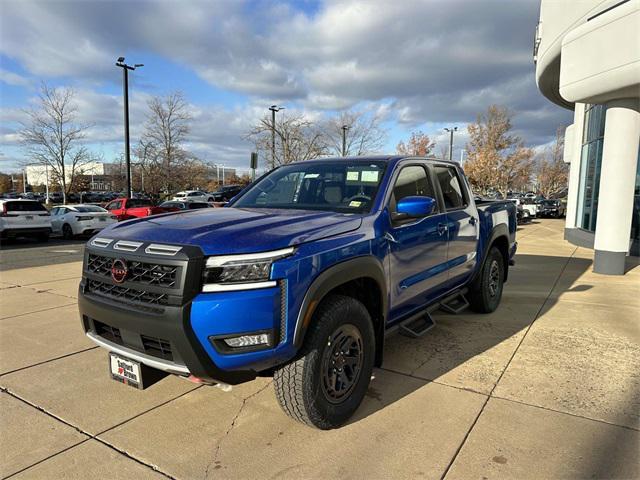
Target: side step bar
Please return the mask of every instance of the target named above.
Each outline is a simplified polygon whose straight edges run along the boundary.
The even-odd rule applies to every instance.
[[[385,331],[385,337],[397,331],[404,336],[415,338],[419,338],[433,328],[437,324],[430,313],[436,310],[441,309],[447,312],[455,314],[459,313],[469,306],[465,296],[468,290],[464,288],[430,305],[425,309],[408,318],[396,323]]]
[[[464,294],[465,293],[461,291],[443,300],[440,304],[440,309],[448,313],[456,315],[460,313],[466,309],[470,305]]]
[[[406,321],[399,326],[399,331],[401,335],[413,338],[420,338],[435,326],[435,322],[428,312],[424,312]]]

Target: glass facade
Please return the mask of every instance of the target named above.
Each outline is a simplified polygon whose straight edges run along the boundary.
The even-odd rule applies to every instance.
[[[640,256],[640,145],[636,170],[633,211],[632,216],[631,239],[632,240],[630,253],[636,256]]]
[[[586,105],[584,122],[580,169],[580,180],[578,192],[576,226],[584,230],[594,232],[596,227],[599,186],[606,113],[606,105]]]

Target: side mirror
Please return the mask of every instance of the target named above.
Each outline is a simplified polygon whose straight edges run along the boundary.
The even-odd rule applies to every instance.
[[[425,196],[408,196],[403,198],[397,203],[396,212],[397,214],[412,218],[424,217],[431,214],[435,208],[436,202],[434,198]]]

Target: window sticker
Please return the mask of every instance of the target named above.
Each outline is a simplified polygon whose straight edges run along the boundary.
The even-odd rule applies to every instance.
[[[359,179],[359,172],[357,171],[348,171],[347,174],[346,180],[349,181],[358,181]]]
[[[358,201],[352,201],[349,203],[349,207],[360,207],[362,204],[362,202]]]
[[[361,172],[361,178],[362,182],[377,182],[378,180],[379,175],[379,171],[375,170],[365,170]]]
[[[304,177],[306,180],[307,178],[312,179],[318,178],[321,175],[318,173],[306,173]]]

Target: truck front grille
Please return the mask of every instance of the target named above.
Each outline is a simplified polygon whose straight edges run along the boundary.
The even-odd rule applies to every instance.
[[[170,342],[161,338],[144,335],[139,335],[139,341],[134,342],[134,344],[129,344],[124,341],[120,329],[96,320],[93,320],[95,331],[97,335],[115,344],[122,345],[152,356],[166,360],[173,361],[174,357]],[[127,338],[132,339],[139,334],[130,331]]]
[[[152,337],[144,335],[141,335],[141,338],[145,353],[160,358],[167,360],[173,361],[173,355],[171,346],[169,342],[160,338]]]
[[[127,262],[128,271],[127,282],[139,283],[150,286],[156,286],[170,288],[175,288],[178,277],[178,271],[180,267],[171,265],[166,265],[129,260]],[[87,263],[87,270],[100,276],[111,277],[111,266],[114,258],[90,253],[88,256]]]
[[[123,300],[145,304],[164,306],[168,304],[168,295],[163,293],[157,293],[135,288],[129,288],[103,282],[89,279],[87,281],[87,292],[117,300]]]

